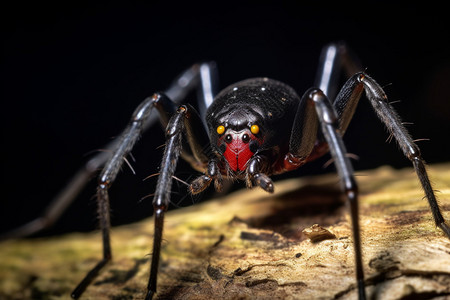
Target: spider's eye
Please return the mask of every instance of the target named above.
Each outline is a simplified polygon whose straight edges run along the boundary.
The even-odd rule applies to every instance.
[[[219,135],[223,134],[225,131],[225,127],[223,125],[219,125],[221,126],[218,126],[216,130]]]
[[[250,130],[254,135],[255,133],[255,135],[259,133],[260,130],[258,125],[255,124],[251,126]]]
[[[225,137],[225,142],[229,144],[230,143],[231,143],[233,139],[231,135],[229,134],[228,133]]]

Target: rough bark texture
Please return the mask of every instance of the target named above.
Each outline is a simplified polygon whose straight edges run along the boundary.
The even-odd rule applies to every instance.
[[[347,210],[340,193],[337,176],[324,176],[296,179],[275,183],[276,192],[271,195],[257,189],[236,192],[227,196],[168,213],[166,218],[162,259],[160,267],[157,299],[356,299],[353,247]],[[387,167],[357,173],[361,193],[360,204],[365,276],[369,299],[448,299],[450,294],[450,241],[434,224],[427,204],[414,173],[411,169],[397,171]],[[101,256],[100,233],[74,234],[49,238],[8,241],[0,244],[0,299],[68,299],[71,291]],[[150,252],[152,241],[152,219],[142,222],[114,228],[112,233],[113,259],[84,294],[84,299],[143,299],[148,277]],[[450,221],[450,164],[441,164],[429,168],[446,219]],[[311,231],[327,235],[325,240],[311,242]]]

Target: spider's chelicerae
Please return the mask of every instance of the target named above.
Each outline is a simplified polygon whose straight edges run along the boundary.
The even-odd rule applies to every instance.
[[[450,238],[450,226],[445,222],[435,196],[419,149],[403,125],[398,115],[389,103],[385,93],[378,83],[364,72],[359,72],[359,65],[344,44],[329,44],[322,52],[316,86],[306,91],[301,97],[289,86],[273,79],[263,78],[252,78],[230,85],[215,96],[216,72],[214,63],[196,64],[182,73],[164,93],[157,93],[145,99],[136,109],[128,125],[120,136],[109,147],[113,154],[101,153],[88,162],[87,171],[82,171],[56,200],[57,205],[47,211],[45,216],[19,229],[15,234],[26,234],[41,228],[57,217],[81,188],[91,172],[104,164],[100,175],[97,196],[99,216],[103,240],[103,258],[86,276],[72,293],[72,298],[78,298],[107,262],[111,260],[109,200],[108,190],[138,138],[158,116],[151,111],[156,107],[161,121],[166,128],[166,144],[153,201],[155,224],[155,230],[150,274],[146,299],[151,299],[156,292],[159,261],[165,212],[169,206],[172,180],[179,156],[189,162],[193,168],[203,173],[188,186],[191,194],[201,193],[213,182],[216,190],[221,190],[224,176],[245,180],[248,187],[258,186],[269,193],[273,192],[274,186],[270,176],[296,169],[309,162],[330,152],[340,178],[343,192],[349,202],[355,257],[356,276],[359,298],[365,299],[364,278],[358,217],[358,189],[342,138],[352,118],[363,91],[376,113],[395,139],[406,157],[412,162],[428,201],[436,224]],[[191,105],[180,105],[187,93],[195,88],[201,92],[198,112]],[[335,97],[337,78],[343,69],[350,77]]]

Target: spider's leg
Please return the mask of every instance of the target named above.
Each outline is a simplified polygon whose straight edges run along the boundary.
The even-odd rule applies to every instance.
[[[202,137],[207,138],[208,136],[206,132],[199,134],[198,129],[191,127],[195,124],[200,131],[205,131],[199,127],[200,121],[186,123],[186,132],[189,143],[189,149],[194,150],[191,157],[184,157],[187,147],[183,147],[182,158],[189,162],[194,169],[204,173],[191,182],[189,189],[190,194],[198,194],[205,190],[214,179],[215,191],[222,192],[229,189],[233,184],[229,181],[224,181],[222,176],[219,170],[217,160],[211,151],[209,140],[201,141],[194,141],[192,138]],[[218,74],[216,64],[212,62],[200,64],[200,84],[198,90],[198,110],[200,118],[204,128],[207,128],[206,119],[206,111],[213,101],[218,89]],[[197,167],[200,162],[200,168]],[[206,156],[209,159],[205,160]]]
[[[117,138],[101,148],[107,150],[98,153],[88,160],[75,174],[67,183],[65,187],[57,194],[39,217],[9,232],[0,234],[0,240],[12,238],[18,238],[31,235],[53,225],[60,217],[98,170],[102,168],[111,157],[111,152],[118,146],[119,138]],[[178,104],[184,99],[189,92],[199,85],[199,80],[205,80],[207,76],[203,75],[200,79],[200,73],[202,69],[211,69],[210,73],[212,77],[216,76],[214,69],[215,63],[209,62],[210,63],[195,64],[181,73],[164,92],[174,103]],[[158,118],[156,114],[151,114],[146,121],[142,131],[146,130],[157,122]],[[214,84],[208,84],[202,83],[202,85],[214,87]]]
[[[344,42],[338,42],[336,43],[331,43],[323,47],[319,61],[318,71],[316,75],[315,86],[322,90],[327,95],[328,99],[333,100],[338,89],[339,83],[338,81],[342,70],[349,77],[358,72],[363,70],[360,61]]]
[[[311,88],[304,94],[299,103],[290,138],[289,151],[284,160],[284,170],[290,170],[295,169],[307,162],[321,156],[329,150],[331,154],[342,184],[342,188],[347,198],[350,208],[350,213],[352,224],[352,232],[354,244],[356,272],[356,276],[358,288],[359,299],[365,299],[364,278],[362,258],[358,206],[358,187],[354,177],[354,173],[352,165],[346,155],[346,149],[341,136],[338,120],[336,113],[331,103],[322,91],[316,88]],[[320,124],[323,136],[318,137],[318,129]]]
[[[208,161],[208,152],[205,146],[208,142],[208,137],[201,121],[194,109],[188,105],[182,105],[177,111],[170,120],[166,130],[166,144],[162,160],[156,189],[153,201],[155,222],[154,229],[154,239],[150,274],[146,299],[151,299],[156,292],[158,267],[160,258],[161,245],[164,219],[164,213],[167,209],[169,205],[172,180],[175,171],[179,156],[182,151],[182,138],[183,132],[186,132],[191,150],[195,158],[198,159],[198,163],[206,164]]]
[[[446,223],[436,198],[426,170],[425,163],[421,156],[420,149],[414,142],[410,135],[402,123],[400,118],[394,109],[389,103],[385,93],[379,84],[365,73],[357,73],[347,81],[336,98],[334,105],[339,116],[340,127],[342,131],[345,131],[353,115],[356,106],[363,90],[364,90],[371,104],[379,118],[385,125],[397,142],[403,153],[412,163],[430,206],[436,225],[442,229],[449,238],[450,236],[450,226]]]
[[[202,120],[206,120],[206,112],[207,108],[211,105],[218,90],[218,82],[219,84],[218,76],[218,72],[216,64],[212,62],[207,63],[200,64],[199,70],[200,82],[198,90],[198,111]]]
[[[191,106],[188,118],[193,120],[190,122],[186,122],[186,133],[188,144],[183,140],[183,150],[181,153],[181,157],[191,165],[196,170],[200,172],[204,172],[206,168],[206,165],[212,157],[209,157],[209,140],[208,135],[205,130],[207,127],[205,115],[206,115],[206,110],[213,101],[217,91],[218,80],[218,76],[216,64],[213,62],[199,64],[199,81],[197,85],[197,100],[198,112]]]
[[[129,154],[139,137],[142,133],[144,128],[144,124],[155,106],[160,113],[162,123],[165,123],[167,118],[166,112],[170,110],[174,105],[165,95],[156,93],[151,97],[147,98],[136,108],[128,125],[119,138],[117,145],[99,177],[99,184],[97,190],[97,195],[98,211],[103,244],[103,258],[85,277],[75,289],[72,293],[72,298],[78,298],[90,283],[97,275],[103,266],[112,258],[110,242],[110,236],[109,232],[110,226],[110,214],[108,189],[115,180],[117,175],[123,164],[125,157]]]
[[[170,165],[174,166],[169,173],[161,171],[158,182],[160,192],[170,190],[171,182],[177,159],[180,154],[195,168],[204,169],[208,161],[207,153],[208,137],[198,114],[189,105],[189,111],[185,112],[188,106],[182,106],[175,115],[175,103],[162,93],[157,93],[142,102],[136,109],[128,125],[118,139],[112,154],[99,177],[99,183],[97,191],[98,210],[103,241],[103,258],[85,277],[72,293],[72,298],[78,298],[102,268],[112,258],[109,232],[110,222],[108,189],[114,181],[126,157],[130,152],[141,134],[146,130],[155,114],[150,114],[154,106],[158,110],[160,120],[163,126],[167,128],[166,136],[169,142],[173,141],[171,132],[175,129],[177,138],[179,138],[173,146],[166,146],[166,151],[164,155],[163,166]],[[179,87],[175,83],[167,92],[176,98],[185,97],[192,84],[202,82],[203,78],[195,78],[188,76],[184,81],[180,79]],[[161,228],[155,231],[155,245],[158,245],[158,232],[162,235],[163,209],[167,208],[168,202],[153,201],[159,205],[155,209],[155,228]],[[180,136],[185,127],[189,145],[182,153],[183,143]],[[155,255],[159,257],[160,239],[159,244],[154,250]],[[182,125],[176,125],[181,115],[183,120]],[[198,66],[198,70],[202,66],[214,63],[206,63]],[[156,283],[156,273],[152,271],[153,277]],[[197,69],[197,77],[200,75]],[[163,208],[161,203],[165,203]]]
[[[157,274],[160,256],[161,245],[164,220],[164,213],[168,208],[170,200],[170,194],[172,182],[172,177],[175,171],[178,158],[181,152],[182,144],[182,135],[184,128],[184,120],[186,111],[186,107],[182,106],[171,119],[166,130],[166,145],[161,163],[160,172],[153,201],[155,222],[154,225],[154,236],[152,257],[150,275],[148,286],[148,292],[146,298],[151,299],[156,292],[157,278]]]
[[[355,255],[356,275],[359,299],[365,299],[364,278],[362,259],[359,219],[358,206],[358,187],[354,175],[353,167],[346,155],[346,149],[339,131],[339,125],[337,116],[331,103],[321,90],[313,88],[306,92],[307,97],[314,103],[324,137],[328,144],[330,152],[332,156],[338,173],[341,180],[342,188],[347,198],[350,208],[350,214],[352,222],[352,230]]]
[[[283,164],[280,168],[284,171],[290,171],[298,168],[310,160],[312,151],[315,147],[320,148],[316,143],[318,130],[318,119],[314,106],[311,101],[309,93],[305,95],[299,100],[295,117],[291,130],[289,144],[289,152],[285,155]],[[247,186],[252,186],[253,183],[268,192],[273,192],[274,189],[272,181],[265,173],[272,173],[270,170],[272,162],[260,154],[256,154],[250,161],[247,170]],[[323,155],[328,151],[325,147],[318,156]]]

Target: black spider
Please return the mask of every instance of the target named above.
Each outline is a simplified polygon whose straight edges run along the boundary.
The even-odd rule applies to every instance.
[[[359,299],[365,299],[364,279],[358,213],[358,189],[342,138],[352,118],[361,95],[365,93],[376,113],[395,139],[406,157],[412,162],[429,204],[436,224],[450,238],[450,227],[445,222],[436,199],[418,148],[390,104],[382,88],[364,72],[359,72],[359,65],[344,44],[330,44],[324,48],[321,58],[317,86],[306,91],[300,98],[291,87],[278,81],[266,78],[248,79],[229,86],[214,97],[217,78],[214,63],[196,64],[182,73],[164,93],[157,93],[143,101],[136,109],[128,125],[120,136],[108,146],[112,153],[101,153],[92,158],[54,202],[44,216],[16,230],[12,235],[26,235],[44,228],[57,219],[96,169],[105,165],[100,175],[97,196],[103,242],[103,258],[86,276],[72,293],[72,298],[78,298],[106,263],[111,260],[110,235],[110,214],[108,190],[138,138],[158,117],[151,113],[154,107],[158,110],[160,119],[166,128],[166,144],[153,201],[155,221],[155,231],[150,275],[146,299],[151,299],[156,292],[159,261],[165,212],[169,206],[172,180],[180,155],[202,174],[189,185],[190,194],[202,193],[213,181],[216,190],[222,190],[223,176],[245,180],[248,187],[258,186],[268,192],[273,192],[274,186],[270,176],[295,169],[330,152],[341,180],[342,188],[350,205]],[[201,93],[199,104],[199,113],[190,105],[179,105],[188,92],[197,87]],[[335,98],[336,83],[341,69],[351,75]]]

